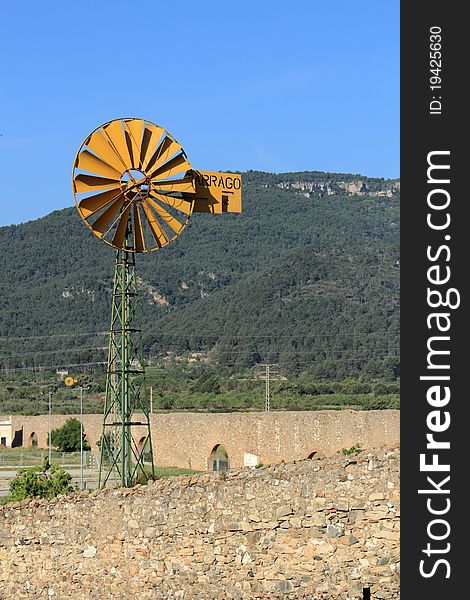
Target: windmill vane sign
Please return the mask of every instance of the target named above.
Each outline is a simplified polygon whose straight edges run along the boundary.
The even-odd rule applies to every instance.
[[[230,212],[241,213],[241,176],[237,174],[227,173],[214,173],[202,171],[193,171],[196,193],[196,197],[195,206],[192,212],[208,212],[217,213]]]

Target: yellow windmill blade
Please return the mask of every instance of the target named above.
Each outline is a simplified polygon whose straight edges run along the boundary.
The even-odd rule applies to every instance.
[[[117,171],[122,173],[127,168],[123,161],[114,149],[107,136],[105,136],[101,128],[98,129],[94,131],[85,142],[85,144],[91,152],[95,154],[105,162],[116,169]],[[78,153],[78,158],[81,156]]]
[[[182,198],[156,193],[158,192],[151,191],[149,196],[185,214],[189,217],[193,211],[193,201],[189,200],[189,198]]]
[[[167,135],[162,139],[154,154],[149,161],[146,168],[147,172],[153,172],[160,168],[160,167],[178,152],[182,151],[182,147],[177,142]]]
[[[144,237],[140,213],[139,204],[135,203],[133,204],[134,222],[134,247],[137,252],[141,252],[145,250]]]
[[[195,194],[196,190],[194,178],[190,176],[186,176],[182,179],[170,180],[155,180],[153,184],[153,188],[158,191],[163,193],[180,192],[180,193]]]
[[[122,172],[116,169],[93,154],[85,149],[78,158],[77,165],[79,169],[93,173],[103,177],[120,180]]]
[[[120,189],[119,180],[110,179],[106,178],[83,174],[78,174],[74,181],[75,185],[75,189],[76,193],[97,191],[107,189]]]
[[[181,221],[172,215],[167,211],[158,205],[152,198],[148,198],[147,201],[151,206],[160,218],[178,235],[184,227],[187,221]]]
[[[139,119],[135,119],[124,122],[124,126],[126,140],[129,152],[132,158],[132,165],[134,169],[139,169],[141,165],[141,161],[140,157],[141,153],[143,129],[144,129],[144,121]]]
[[[109,226],[115,217],[118,212],[122,208],[126,201],[124,197],[120,197],[119,199],[111,203],[111,205],[93,222],[92,227],[93,231],[99,236],[97,237],[102,237],[105,231]]]
[[[119,120],[112,121],[103,128],[103,130],[109,141],[112,146],[125,165],[126,169],[133,169],[133,163],[126,140],[123,127],[123,120],[117,119]]]
[[[155,125],[151,125],[147,123],[144,129],[141,150],[141,166],[145,171],[149,162],[153,156],[165,131],[164,129]]]
[[[146,201],[142,205],[145,214],[150,228],[154,238],[158,246],[161,247],[169,243],[169,241],[164,232],[160,226]]]
[[[113,246],[118,247],[122,247],[126,232],[127,231],[129,215],[130,215],[131,203],[129,202],[126,207],[122,210],[116,230],[113,237],[112,242]]]
[[[191,167],[184,154],[182,153],[174,157],[151,173],[150,177],[156,184],[159,179],[166,179],[172,176],[188,171]]]
[[[98,211],[104,207],[110,202],[118,198],[122,193],[121,189],[117,190],[115,189],[113,190],[107,191],[91,196],[87,197],[80,201],[78,207],[81,214],[85,219]]]

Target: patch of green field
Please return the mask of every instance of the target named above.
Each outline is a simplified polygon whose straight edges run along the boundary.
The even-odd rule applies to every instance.
[[[200,472],[195,470],[173,467],[157,467],[155,468],[157,478],[163,478],[173,476],[188,475],[199,474]]]

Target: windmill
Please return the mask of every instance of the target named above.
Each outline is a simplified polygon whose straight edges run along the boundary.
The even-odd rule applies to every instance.
[[[154,465],[150,425],[149,406],[145,395],[141,316],[135,265],[136,254],[158,250],[174,241],[186,226],[193,211],[220,214],[226,212],[241,213],[241,175],[231,173],[216,173],[193,170],[181,145],[163,128],[147,120],[132,118],[120,118],[105,123],[94,130],[80,146],[73,165],[72,186],[77,209],[84,222],[99,239],[114,249],[116,253],[107,367],[105,401],[100,449],[99,487],[105,486],[112,476],[116,477],[123,487],[132,487],[141,475],[147,477],[146,462],[154,475]],[[136,441],[135,431],[139,431],[140,441]]]

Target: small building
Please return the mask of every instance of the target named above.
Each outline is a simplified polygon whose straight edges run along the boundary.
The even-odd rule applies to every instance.
[[[0,447],[11,447],[12,437],[12,424],[11,417],[6,417],[0,416]]]
[[[15,422],[14,424],[12,417],[0,416],[0,448],[4,447],[11,448],[17,447],[23,445],[23,425],[17,430],[14,429]]]

